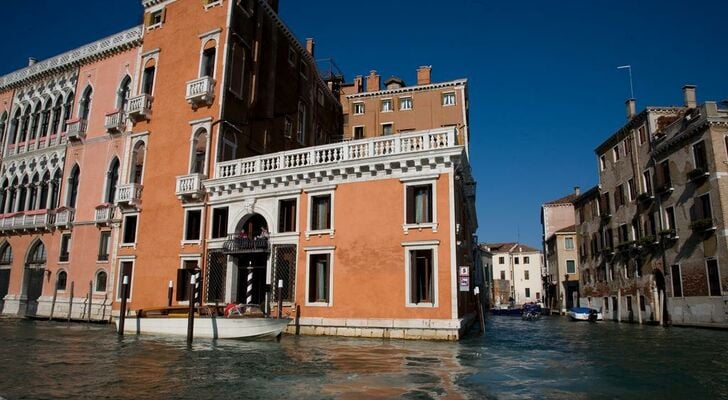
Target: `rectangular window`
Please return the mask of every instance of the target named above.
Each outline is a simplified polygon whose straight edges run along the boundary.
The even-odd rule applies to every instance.
[[[701,219],[712,219],[712,211],[710,201],[710,195],[711,194],[707,193],[699,197],[697,203],[698,213]]]
[[[405,110],[411,110],[412,108],[412,98],[410,97],[401,97],[399,100],[400,110],[404,111]]]
[[[147,29],[152,29],[160,26],[164,22],[165,14],[165,8],[157,11],[146,14],[146,24]]]
[[[699,169],[705,172],[709,171],[708,170],[706,151],[706,149],[704,141],[701,141],[693,145],[693,152],[695,167],[695,169]]]
[[[499,257],[499,264],[503,264],[505,263],[504,260],[506,258],[502,257]]]
[[[636,189],[634,181],[634,179],[630,178],[628,181],[629,200],[632,201],[636,199]]]
[[[519,257],[514,257],[514,264],[518,265],[520,262]]]
[[[364,126],[355,126],[353,129],[353,139],[357,140],[359,139],[363,139],[364,137]]]
[[[100,236],[98,254],[97,261],[108,261],[109,257],[109,249],[111,233],[110,231],[101,231]]]
[[[642,295],[640,295],[639,298],[639,306],[641,311],[646,311],[645,302],[645,297]]]
[[[449,92],[447,93],[443,93],[442,98],[442,105],[445,106],[452,106],[456,104],[455,92]]]
[[[506,279],[505,275],[505,271],[500,271],[500,278],[501,280],[505,280]]]
[[[381,111],[384,112],[388,112],[393,111],[392,104],[392,100],[390,99],[384,99],[382,100],[381,101]]]
[[[605,155],[601,155],[599,159],[600,165],[600,170],[602,170],[602,171],[606,169],[606,157]]]
[[[666,216],[667,228],[670,229],[676,229],[674,207],[667,207],[665,211]]]
[[[382,135],[384,136],[393,134],[393,124],[391,123],[386,123],[381,125],[382,127]]]
[[[201,220],[202,210],[189,210],[186,212],[185,231],[185,241],[193,241],[200,240],[201,226]]]
[[[136,215],[128,215],[124,217],[124,222],[123,237],[122,244],[134,244],[136,241],[136,235],[138,216]]]
[[[524,258],[524,264],[529,264],[530,262],[530,257],[526,256]]]
[[[300,144],[305,144],[306,134],[306,106],[303,102],[299,102],[298,106],[297,135],[297,139]]]
[[[651,194],[652,192],[652,184],[651,175],[649,170],[647,170],[643,172],[643,187],[644,193]]]
[[[183,267],[177,270],[176,301],[188,301],[190,298],[190,284],[191,276],[199,271],[198,261],[194,260],[185,260],[183,263]],[[201,288],[203,283],[197,282],[196,288]]]
[[[524,280],[529,280],[529,272],[528,270],[524,270]]]
[[[647,140],[646,135],[646,128],[643,124],[643,126],[640,126],[638,130],[639,141],[640,145],[644,144],[646,141]]]
[[[322,195],[320,196],[315,196],[311,197],[311,220],[310,222],[311,230],[326,230],[331,229],[331,195]]]
[[[627,296],[626,299],[627,310],[628,312],[632,312],[633,310],[632,302],[632,298],[631,296]]]
[[[154,84],[155,70],[155,66],[151,66],[144,69],[143,73],[142,84],[142,94],[152,95]]]
[[[214,208],[212,215],[212,227],[211,238],[224,238],[227,236],[228,216],[228,209],[226,206],[221,208]]]
[[[671,265],[671,275],[673,294],[674,297],[683,297],[682,288],[682,283],[681,270],[679,265]]]
[[[616,187],[615,196],[615,208],[617,209],[623,205],[625,204],[624,188],[624,184],[621,184]]]
[[[712,258],[708,259],[706,263],[709,287],[709,296],[721,296],[722,292],[720,278],[718,268],[718,263],[717,259]]]
[[[570,249],[568,250],[574,249],[574,244],[573,237],[565,237],[564,240],[564,245],[565,249]]]
[[[202,54],[202,58],[201,62],[202,66],[201,71],[201,77],[214,77],[215,62],[216,54],[216,47],[210,47],[212,48],[205,49]]]
[[[279,200],[279,209],[278,216],[279,220],[278,229],[279,232],[296,232],[296,223],[297,203],[297,199],[287,199],[285,200]]]
[[[671,177],[670,172],[669,166],[669,162],[670,161],[666,160],[659,164],[658,175],[659,185],[663,190],[672,187]]]
[[[292,124],[293,126],[292,119],[286,115],[284,123],[284,136],[289,139],[292,138],[292,130],[293,132]]]
[[[71,239],[71,235],[69,234],[63,234],[61,237],[61,244],[60,248],[59,261],[61,262],[65,262],[69,261],[69,252]]]
[[[330,299],[330,254],[311,254],[309,257],[309,266],[308,299],[309,303],[328,303]]]
[[[622,243],[629,241],[628,231],[628,227],[627,224],[621,224],[619,227],[619,242]]]
[[[365,105],[363,102],[353,103],[353,114],[356,115],[361,115],[365,113]]]
[[[124,277],[127,277],[127,294],[126,298],[129,299],[131,296],[132,272],[133,270],[133,262],[129,261],[122,261],[120,264],[120,271],[118,283],[117,294],[117,299],[121,299],[123,295],[123,291],[124,285],[123,286]]]
[[[604,297],[603,299],[604,309],[605,311],[609,311],[609,299],[608,297]]]
[[[406,200],[407,204],[407,224],[433,223],[432,196],[432,185],[428,184],[427,185],[407,186],[406,190],[407,198]]]
[[[620,160],[620,152],[619,145],[613,147],[613,158],[615,162]]]
[[[434,298],[433,255],[433,250],[410,250],[410,302],[414,304],[423,303],[434,303]]]
[[[566,263],[567,268],[567,272],[568,274],[572,274],[576,273],[575,261],[573,260],[567,260]]]
[[[530,298],[531,297],[530,292],[530,288],[525,288],[525,296],[526,298]]]

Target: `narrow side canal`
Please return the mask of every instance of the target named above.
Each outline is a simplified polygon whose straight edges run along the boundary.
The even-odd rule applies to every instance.
[[[107,398],[122,399],[155,398],[197,399],[216,398],[284,398],[307,399],[334,398],[442,398],[557,399],[672,398],[711,399],[728,398],[728,332],[695,329],[654,327],[607,322],[595,324],[570,322],[562,317],[547,317],[531,322],[511,317],[490,317],[485,336],[474,336],[457,343],[286,336],[279,342],[198,341],[189,349],[182,339],[129,336],[119,340],[110,326],[4,320],[0,321],[0,398]]]

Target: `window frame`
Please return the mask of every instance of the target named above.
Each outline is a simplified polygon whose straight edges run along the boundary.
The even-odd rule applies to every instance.
[[[134,213],[124,214],[122,217],[122,225],[121,234],[122,232],[120,243],[120,247],[131,247],[136,248],[138,240],[138,234],[140,222],[140,213],[136,212]],[[135,227],[134,232],[134,242],[125,242],[126,239],[127,219],[131,217],[135,217],[136,219]]]
[[[365,134],[365,125],[354,125],[356,126],[352,126],[352,133],[351,138],[354,140],[358,140],[363,139],[366,137]],[[361,133],[363,134],[358,139],[356,133],[359,128],[361,129]]]
[[[68,287],[68,271],[64,268],[59,268],[56,272],[56,278],[54,286],[53,285],[55,291],[56,289],[58,292],[65,293]],[[64,286],[62,289],[58,287],[59,282],[61,273],[65,274],[65,277]]]
[[[68,264],[70,261],[70,250],[72,237],[71,233],[62,233],[59,246],[59,253],[58,264]],[[65,249],[65,254],[64,252]]]
[[[439,308],[439,281],[438,276],[439,272],[438,253],[439,241],[415,242],[403,243],[404,255],[405,283],[405,308]],[[410,271],[412,262],[411,253],[417,250],[430,250],[432,255],[432,289],[433,291],[432,296],[433,302],[411,303],[411,275]]]
[[[212,210],[210,214],[209,239],[212,240],[225,240],[230,233],[229,231],[230,217],[230,208],[227,206],[222,206],[218,207],[212,207]],[[215,210],[222,210],[226,210],[227,215],[226,216],[226,220],[224,225],[225,234],[220,236],[215,236],[217,233],[214,228],[215,228]]]
[[[276,207],[275,214],[277,217],[277,222],[275,225],[276,229],[275,233],[283,235],[298,235],[300,228],[300,205],[299,196],[287,196],[287,197],[276,198]],[[281,231],[281,218],[282,202],[287,202],[291,201],[295,202],[295,208],[293,224],[294,224],[294,229],[291,231]]]
[[[384,98],[380,99],[380,112],[383,113],[393,112],[394,110],[393,100],[390,96],[389,98]],[[385,108],[385,104],[388,104],[388,107]]]
[[[394,135],[395,131],[394,130],[394,123],[390,121],[391,122],[386,122],[380,123],[380,128],[381,135],[379,136],[390,136]],[[391,127],[391,132],[387,134],[383,133],[385,132],[385,126],[387,126]]]
[[[682,276],[682,271],[681,264],[672,264],[670,268],[671,280],[671,289],[673,297],[684,297],[684,290]],[[680,290],[680,295],[678,296],[675,295],[675,268],[676,266],[678,282]],[[707,263],[706,265],[706,271],[707,269]]]
[[[412,96],[401,96],[403,97],[399,97],[399,111],[409,111],[413,110],[413,100]],[[409,107],[405,107],[406,101],[407,99],[409,102]]]
[[[319,188],[306,191],[307,197],[307,222],[305,234],[307,241],[311,235],[324,235],[326,234],[333,238],[335,231],[335,187],[327,187],[325,188]],[[316,230],[312,229],[313,215],[313,197],[319,197],[325,196],[329,195],[329,229],[318,229]]]
[[[566,261],[565,259],[565,269],[567,274],[576,274],[577,271],[576,260],[571,259],[567,259]],[[569,262],[573,263],[573,272],[569,272]]]
[[[120,291],[121,291],[123,280],[122,271],[123,273],[123,263],[131,263],[131,269],[129,287],[129,296],[127,302],[133,301],[133,288],[134,290],[133,282],[135,266],[135,256],[121,256],[118,258],[117,269],[117,273],[115,279],[117,283],[114,290],[114,296],[115,300],[119,302],[122,300]]]
[[[709,257],[705,259],[705,266],[707,286],[708,291],[707,296],[710,297],[722,297],[723,293],[722,283],[721,278],[719,261],[717,257]],[[715,262],[716,275],[718,288],[718,293],[713,295],[711,286],[709,264],[711,261]]]
[[[334,271],[334,253],[335,247],[331,246],[321,246],[319,247],[314,247],[304,248],[306,256],[305,287],[305,306],[316,307],[332,307],[334,304],[334,281],[333,277]],[[328,298],[326,302],[317,301],[313,302],[309,301],[310,292],[311,264],[311,257],[318,255],[328,255]]]
[[[456,92],[454,91],[447,91],[449,92],[444,92],[442,93],[441,104],[443,107],[448,107],[455,106],[457,105]],[[452,102],[451,103],[446,100],[450,98],[452,98]]]
[[[437,180],[439,176],[427,176],[412,178],[403,178],[399,180],[402,182],[403,194],[403,221],[402,228],[404,233],[408,234],[410,229],[415,229],[419,230],[426,229],[430,229],[434,232],[437,232],[439,227],[437,209]],[[431,190],[431,206],[432,222],[422,223],[408,223],[408,188],[415,186],[425,186],[430,184]]]
[[[568,236],[564,237],[564,249],[571,250],[575,249],[574,248],[574,237],[572,236]],[[571,242],[571,246],[568,245],[569,241]]]
[[[93,288],[92,292],[95,294],[106,293],[108,292],[109,277],[109,273],[103,268],[97,270],[94,274]],[[98,290],[98,278],[101,273],[104,273],[106,276],[106,283],[104,291]]]
[[[98,263],[108,263],[110,258],[111,248],[111,240],[112,230],[100,230],[99,233],[99,243],[97,256],[96,261]],[[106,254],[105,252],[106,259],[101,258],[102,255],[101,250],[102,239],[105,234],[108,234],[108,238],[106,244]],[[107,278],[108,280],[108,275]]]
[[[204,207],[189,207],[184,209],[184,220],[183,231],[182,244],[197,244],[201,243],[202,239],[202,229],[204,222],[205,215],[204,214]],[[198,230],[198,239],[189,239],[188,236],[189,225],[188,227],[189,219],[189,214],[192,212],[199,212],[199,223],[197,228]]]

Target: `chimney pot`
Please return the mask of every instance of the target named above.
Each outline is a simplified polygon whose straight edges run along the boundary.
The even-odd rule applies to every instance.
[[[580,194],[580,186],[575,186],[574,189],[574,194],[577,196],[581,195]]]
[[[307,38],[306,41],[306,48],[307,52],[312,56],[310,57],[314,57],[314,54],[315,42],[313,38]]]
[[[29,57],[28,60],[28,66],[31,66],[37,63],[37,59],[33,57]]]
[[[636,115],[636,102],[634,98],[630,98],[632,99],[629,99],[625,102],[627,119],[629,120]]]
[[[430,66],[421,66],[417,68],[417,85],[427,85],[431,83],[431,71],[432,67]]]
[[[696,95],[696,85],[684,85],[682,89],[683,91],[684,103],[685,107],[691,108],[695,108],[697,106]]]
[[[364,91],[363,88],[363,78],[361,75],[357,75],[356,77],[355,75],[354,81],[355,93],[360,93]]]
[[[380,76],[378,75],[376,70],[372,70],[367,78],[366,87],[366,91],[368,92],[372,92],[379,91],[380,89]]]

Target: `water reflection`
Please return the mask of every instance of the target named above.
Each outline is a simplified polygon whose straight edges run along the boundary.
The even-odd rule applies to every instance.
[[[190,347],[180,338],[126,336],[119,340],[111,328],[105,326],[22,321],[0,321],[0,398],[171,398],[188,399],[225,398],[284,398],[307,399],[334,398],[467,398],[532,399],[653,398],[728,398],[728,344],[725,332],[619,324],[608,322],[601,324],[576,324],[557,317],[533,322],[523,321],[517,318],[497,317],[489,319],[486,334],[455,343],[287,336],[281,341],[197,341]]]

